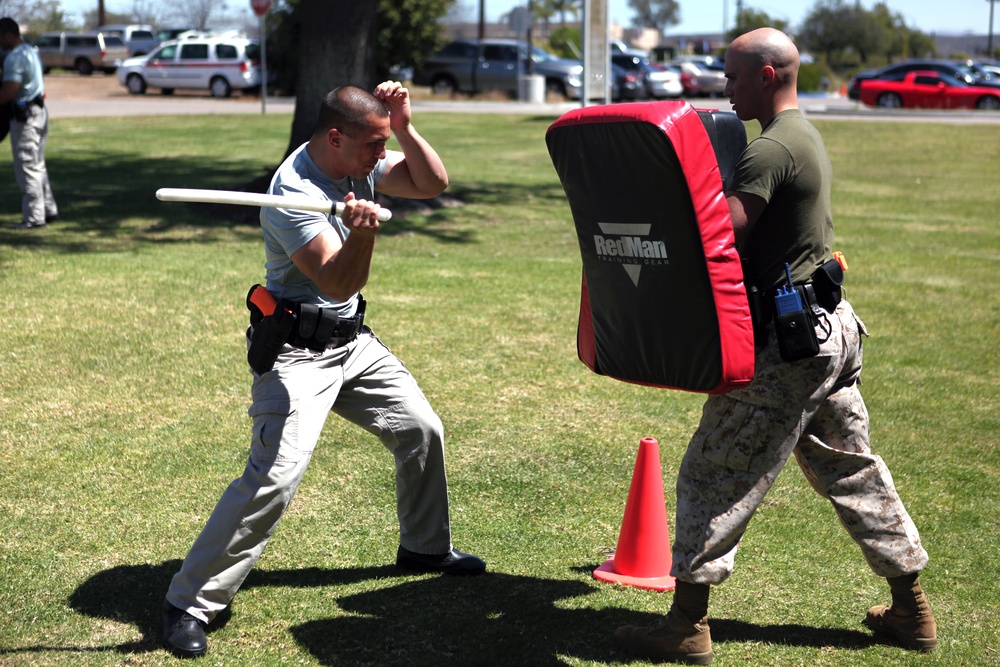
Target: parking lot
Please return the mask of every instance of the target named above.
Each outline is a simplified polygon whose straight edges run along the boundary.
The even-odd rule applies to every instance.
[[[174,95],[166,96],[152,91],[144,95],[130,95],[114,76],[97,73],[91,76],[81,76],[74,72],[54,71],[45,77],[48,104],[53,118],[119,115],[165,115],[262,113],[264,105],[260,96],[236,93],[229,99],[213,99],[207,91],[176,91]],[[839,95],[805,96],[800,97],[800,106],[810,117],[838,119],[1000,124],[1000,113],[984,111],[885,109],[870,109]],[[551,102],[532,104],[493,97],[489,99],[449,99],[433,96],[427,88],[416,87],[411,90],[415,108],[420,110],[465,113],[521,113],[559,115],[579,106],[579,102]],[[290,113],[294,111],[294,98],[268,96],[266,103],[266,113]],[[732,109],[725,98],[696,98],[688,100],[695,107],[728,111]]]

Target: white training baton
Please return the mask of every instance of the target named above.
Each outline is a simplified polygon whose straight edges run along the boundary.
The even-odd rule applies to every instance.
[[[161,188],[156,191],[156,197],[163,201],[212,203],[254,206],[314,211],[330,214],[342,215],[345,208],[344,202],[332,202],[301,196],[270,195],[237,191],[173,188]],[[377,214],[377,221],[382,222],[390,221],[392,215],[390,210],[383,208]]]

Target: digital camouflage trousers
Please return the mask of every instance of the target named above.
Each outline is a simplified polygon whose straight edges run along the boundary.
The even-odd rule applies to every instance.
[[[884,460],[870,452],[869,417],[859,389],[862,360],[861,336],[868,334],[848,302],[843,300],[832,315],[823,311],[816,329],[821,346],[818,356],[790,363],[781,361],[773,333],[756,355],[754,380],[747,387],[722,395],[711,395],[704,406],[701,422],[689,445],[678,474],[672,575],[688,583],[719,584],[731,574],[738,547],[750,520],[792,453],[814,489],[830,502],[876,575],[890,577],[922,570],[928,559],[914,524],[900,500]]]

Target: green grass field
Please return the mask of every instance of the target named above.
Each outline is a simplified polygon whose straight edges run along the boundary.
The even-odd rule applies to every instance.
[[[410,367],[446,425],[455,545],[487,559],[491,573],[471,580],[406,575],[392,567],[397,543],[391,458],[372,437],[335,417],[330,420],[295,501],[228,615],[213,625],[206,665],[597,665],[629,662],[609,642],[616,625],[651,621],[669,605],[669,595],[598,583],[590,575],[616,543],[640,437],[658,438],[671,526],[674,474],[700,413],[701,395],[634,386],[593,375],[575,357],[581,262],[570,213],[542,139],[553,117],[423,114],[415,122],[443,156],[461,206],[393,220],[379,239],[368,297],[368,324]],[[6,229],[20,218],[7,143],[0,148],[0,287],[5,305],[0,334],[0,665],[162,665],[176,662],[159,644],[159,606],[171,577],[227,484],[243,470],[249,437],[244,294],[263,274],[259,230],[210,217],[194,206],[157,202],[158,187],[231,188],[274,169],[287,143],[290,116],[66,119],[53,122],[47,158],[63,218],[48,229],[25,233]],[[780,477],[743,542],[734,576],[713,591],[711,611],[717,666],[999,665],[1000,387],[1000,234],[997,227],[1000,144],[997,126],[817,121],[834,160],[837,245],[849,258],[847,295],[869,327],[863,390],[871,413],[874,447],[886,460],[932,558],[922,577],[937,616],[941,643],[937,652],[921,656],[875,642],[860,622],[867,607],[889,600],[886,586],[871,573],[826,502],[814,494],[794,464]]]

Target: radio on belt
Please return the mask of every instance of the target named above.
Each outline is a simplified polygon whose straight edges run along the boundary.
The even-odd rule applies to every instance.
[[[785,266],[788,285],[779,288],[774,298],[776,314],[779,316],[803,310],[803,306],[801,298],[793,285],[789,264],[787,262]]]

